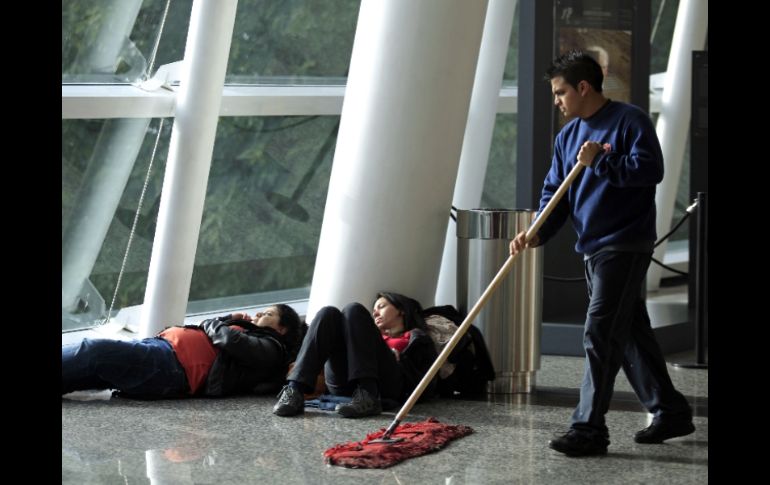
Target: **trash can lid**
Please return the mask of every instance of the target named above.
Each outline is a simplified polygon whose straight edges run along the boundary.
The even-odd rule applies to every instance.
[[[472,239],[512,239],[519,232],[528,228],[536,211],[531,209],[509,209],[487,208],[478,208],[466,210],[457,209],[457,237]]]

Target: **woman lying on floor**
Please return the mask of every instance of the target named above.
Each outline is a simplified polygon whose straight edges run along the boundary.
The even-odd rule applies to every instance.
[[[62,395],[78,390],[105,389],[117,389],[121,396],[146,399],[177,398],[201,395],[208,396],[222,396],[236,394],[274,392],[283,385],[289,363],[293,360],[302,337],[302,323],[296,312],[288,305],[278,304],[258,313],[252,318],[243,312],[205,320],[196,325],[175,326],[166,328],[155,337],[138,340],[85,339],[79,343],[62,347]]]
[[[378,414],[382,411],[381,397],[404,403],[438,356],[434,344],[428,333],[420,304],[416,301],[400,294],[383,292],[378,294],[371,314],[359,303],[348,304],[342,311],[334,307],[324,307],[315,316],[304,339],[296,362],[273,410],[278,416],[293,416],[304,412],[304,394],[312,391],[318,375],[323,368],[327,387],[333,395],[353,396],[351,402],[337,405],[336,410],[342,417],[353,418]],[[431,395],[436,385],[433,381],[424,394]]]

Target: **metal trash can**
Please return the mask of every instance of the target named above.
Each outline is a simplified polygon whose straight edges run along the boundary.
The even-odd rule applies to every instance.
[[[540,341],[542,314],[542,281],[543,263],[542,248],[533,248],[520,254],[509,273],[481,310],[473,323],[479,328],[484,336],[495,369],[496,379],[488,384],[488,392],[497,394],[530,393],[535,385],[537,371],[540,367]],[[509,256],[509,242],[515,235],[529,227],[537,214],[532,210],[473,209],[469,210],[457,210],[457,296],[458,308],[465,316],[475,304]]]

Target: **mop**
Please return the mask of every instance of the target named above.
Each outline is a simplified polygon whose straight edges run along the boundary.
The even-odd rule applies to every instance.
[[[324,452],[324,460],[327,464],[353,468],[386,468],[409,458],[437,451],[444,447],[451,441],[471,434],[473,430],[468,426],[443,424],[433,417],[421,422],[400,424],[432,380],[485,304],[509,272],[519,253],[509,257],[480,297],[410,396],[387,429],[383,428],[366,436],[365,440],[336,445]],[[532,239],[584,166],[577,162],[546,206],[528,230],[525,237],[527,242]]]

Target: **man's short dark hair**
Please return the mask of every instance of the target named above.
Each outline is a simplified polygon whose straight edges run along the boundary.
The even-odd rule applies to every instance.
[[[577,89],[579,83],[584,80],[590,84],[597,93],[601,93],[604,76],[600,65],[592,56],[580,50],[572,50],[556,58],[546,72],[545,80],[548,81],[560,76],[569,84],[574,88]]]

